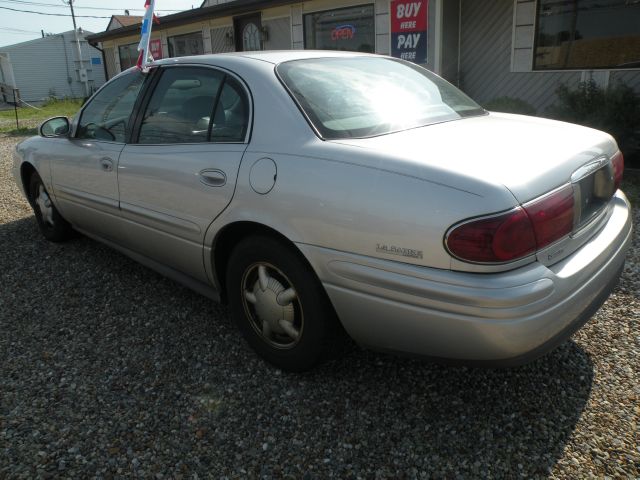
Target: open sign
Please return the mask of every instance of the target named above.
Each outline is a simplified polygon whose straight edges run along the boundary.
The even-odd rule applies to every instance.
[[[354,38],[356,31],[355,26],[350,24],[343,25],[337,26],[332,30],[331,37],[333,41],[342,40],[350,40]]]

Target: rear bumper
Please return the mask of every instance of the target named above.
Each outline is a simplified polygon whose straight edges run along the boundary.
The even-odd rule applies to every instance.
[[[563,341],[588,320],[604,302],[617,282],[624,264],[626,252],[631,240],[632,225],[629,204],[624,195],[619,191],[615,198],[611,215],[605,226],[576,252],[552,266],[545,266],[537,262],[512,271],[490,274],[465,273],[426,268],[351,254],[305,245],[299,245],[317,272],[346,330],[357,342],[372,348],[435,357],[509,365],[523,363],[543,354]]]

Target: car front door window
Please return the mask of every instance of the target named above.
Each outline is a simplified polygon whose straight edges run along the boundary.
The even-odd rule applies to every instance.
[[[111,142],[124,143],[132,111],[145,76],[140,71],[134,71],[110,82],[97,94],[83,110],[77,131],[76,138],[102,140]]]

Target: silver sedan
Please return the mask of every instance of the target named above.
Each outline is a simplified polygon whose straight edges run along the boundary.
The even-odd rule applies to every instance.
[[[269,362],[288,370],[307,370],[325,357],[346,333],[361,345],[381,350],[491,364],[514,365],[533,359],[557,345],[587,321],[606,299],[620,275],[631,236],[630,206],[619,188],[624,161],[613,137],[600,131],[544,119],[487,112],[452,85],[418,66],[391,58],[351,53],[301,51],[211,55],[157,61],[146,74],[133,68],[119,75],[98,91],[72,120],[58,116],[42,124],[39,136],[24,141],[15,149],[14,174],[33,208],[42,234],[51,241],[64,241],[77,230],[210,297],[228,303],[234,320],[250,345]]]

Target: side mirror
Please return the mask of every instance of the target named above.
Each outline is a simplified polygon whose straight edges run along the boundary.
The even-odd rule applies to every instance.
[[[70,123],[67,117],[54,117],[45,121],[39,128],[39,132],[40,136],[48,138],[65,137],[69,135],[70,131]]]

